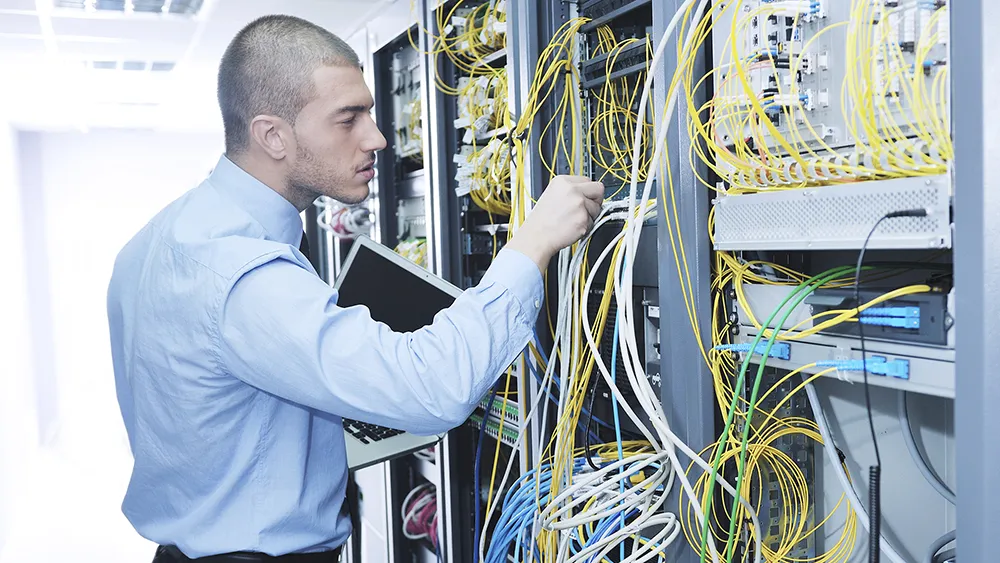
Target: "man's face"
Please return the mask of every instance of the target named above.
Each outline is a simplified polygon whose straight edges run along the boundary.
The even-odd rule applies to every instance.
[[[289,184],[294,191],[307,194],[325,195],[343,203],[359,203],[369,196],[369,183],[374,176],[375,152],[386,147],[386,141],[370,115],[373,99],[365,83],[360,69],[347,66],[324,66],[313,72],[314,96],[297,116],[294,128],[296,143],[296,153],[290,163]]]

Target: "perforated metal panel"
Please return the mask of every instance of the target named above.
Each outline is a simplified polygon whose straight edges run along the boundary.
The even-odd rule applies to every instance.
[[[798,250],[859,249],[874,224],[886,213],[924,207],[929,213],[927,217],[890,219],[883,221],[870,240],[868,249],[905,249],[950,248],[952,243],[950,211],[951,182],[948,175],[921,178],[911,178],[723,197],[714,201],[715,213],[714,241],[716,250]]]

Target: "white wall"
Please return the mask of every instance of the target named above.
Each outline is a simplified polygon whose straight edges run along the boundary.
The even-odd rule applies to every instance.
[[[26,290],[21,210],[17,178],[17,158],[16,133],[0,115],[0,238],[4,243],[4,255],[0,273],[0,552],[12,533],[12,527],[18,509],[21,485],[30,473],[38,440],[31,377],[31,358],[28,352],[28,313],[25,300]]]
[[[29,246],[32,317],[35,322],[36,362],[52,373],[39,372],[40,395],[49,400],[40,410],[57,414],[59,421],[52,436],[62,448],[85,455],[90,450],[124,444],[124,431],[115,401],[105,306],[106,288],[117,252],[158,210],[204,179],[222,151],[222,135],[106,130],[87,133],[22,133],[21,142],[22,196],[26,206],[25,223]]]
[[[53,563],[71,560],[86,563],[120,563],[152,560],[152,545],[134,532],[119,510],[132,465],[115,395],[105,306],[108,281],[117,252],[158,210],[194,186],[208,174],[222,152],[222,135],[119,130],[82,133],[21,133],[18,138],[20,182],[12,181],[11,131],[0,126],[0,238],[5,244],[3,274],[0,278],[0,317],[5,335],[0,340],[0,367],[4,376],[0,394],[0,542],[8,540],[0,556],[0,563]],[[39,442],[37,428],[43,429],[35,464],[10,463],[33,452],[31,446]],[[31,501],[8,509],[10,487]],[[16,510],[17,522],[9,517]]]
[[[415,23],[419,8],[414,8],[411,12],[411,6],[409,2],[398,1],[387,5],[373,18],[355,32],[344,39],[359,55],[364,63],[366,59],[366,53],[369,49],[373,52],[378,50],[387,43],[405,31],[407,27]]]

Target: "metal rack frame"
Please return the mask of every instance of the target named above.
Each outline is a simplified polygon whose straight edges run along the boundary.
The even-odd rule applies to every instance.
[[[963,0],[950,3],[951,29],[962,31],[952,35],[953,51],[963,55],[952,59],[952,111],[956,154],[954,207],[955,219],[955,240],[960,251],[955,253],[957,337],[956,346],[956,451],[958,472],[957,553],[961,561],[990,561],[995,555],[993,536],[1000,523],[1000,452],[995,439],[1000,426],[1000,388],[995,379],[995,372],[1000,366],[1000,349],[990,340],[1000,333],[1000,262],[1000,231],[997,226],[1000,215],[1000,163],[996,159],[1000,146],[1000,137],[990,129],[1000,125],[1000,107],[995,103],[1000,95],[1000,69],[992,62],[1000,46],[1000,37],[987,28],[1000,19],[1000,4],[990,0]]]

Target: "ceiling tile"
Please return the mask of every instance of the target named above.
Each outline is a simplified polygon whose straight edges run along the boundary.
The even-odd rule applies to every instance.
[[[37,55],[45,53],[45,47],[44,42],[40,39],[35,39],[16,37],[8,37],[0,35],[0,50],[3,54],[0,58],[6,57],[10,55]]]
[[[35,0],[0,0],[0,9],[11,11],[35,11],[36,7]]]
[[[62,55],[76,59],[107,60],[162,60],[171,61],[176,60],[184,53],[184,46],[160,42],[140,42],[136,41],[114,42],[101,42],[74,40],[58,40],[58,52]]]
[[[0,33],[17,34],[28,34],[35,35],[41,33],[41,28],[38,17],[32,15],[20,14],[8,14],[0,13]]]
[[[53,29],[56,35],[103,37],[140,40],[166,40],[185,43],[190,40],[197,26],[194,21],[174,18],[129,18],[125,17],[103,18],[52,17]]]

